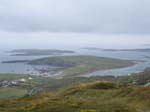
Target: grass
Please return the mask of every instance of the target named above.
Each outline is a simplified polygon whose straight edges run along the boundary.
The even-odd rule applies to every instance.
[[[46,77],[34,76],[26,74],[0,74],[0,80],[7,80],[12,81],[24,78],[25,80],[26,78],[26,82],[22,83],[19,84],[19,85],[12,87],[0,87],[0,100],[4,99],[3,100],[14,98],[18,98],[26,95],[28,91],[29,91],[35,87],[44,88],[44,91],[47,91],[48,87],[49,84],[53,84],[56,80],[51,78]],[[31,80],[29,80],[29,76],[30,77],[34,78]]]
[[[6,87],[8,88],[1,88],[0,91],[0,100],[6,100],[10,99],[8,100],[13,99],[17,98],[22,97],[27,93],[27,90],[18,88],[10,88]]]
[[[143,85],[150,84],[150,68],[148,68],[143,71],[139,73],[133,74],[128,76],[124,76],[118,77],[118,81],[121,81],[119,82],[128,84],[137,85]]]
[[[30,82],[31,83],[40,84],[38,85],[42,84],[50,82],[48,81],[53,81],[54,79],[47,77],[36,76],[27,74],[0,74],[0,80],[13,80],[22,79],[23,78],[27,80],[27,84],[28,83]],[[32,80],[29,80],[29,77],[32,77]]]
[[[21,90],[26,90],[26,91],[30,90],[35,87],[43,88],[43,91],[57,91],[67,87],[82,84],[80,83],[86,84],[90,82],[99,81],[105,81],[118,82],[120,83],[133,85],[133,81],[134,82],[136,81],[135,85],[139,85],[141,86],[146,84],[149,83],[150,78],[149,75],[150,72],[149,69],[144,70],[146,71],[140,73],[129,76],[116,77],[110,76],[98,76],[86,78],[87,77],[65,77],[62,79],[54,79],[47,77],[35,76],[18,74],[0,74],[0,80],[14,80],[22,78],[24,78],[28,81],[24,83],[23,83],[18,86],[17,87],[18,91]],[[2,91],[2,95],[0,90],[0,96],[3,97],[3,95],[7,94],[7,91]],[[13,89],[17,89],[15,88],[13,88],[9,90],[10,94],[12,90],[13,93]],[[30,77],[34,78],[31,80],[27,79]],[[4,97],[5,100],[5,98],[7,99],[10,97],[8,96],[9,97]],[[109,85],[112,86],[113,86],[113,84]],[[26,94],[25,92],[24,95]],[[1,91],[1,87],[0,89]]]
[[[27,78],[31,77],[31,75],[23,74],[0,74],[0,80],[14,80],[23,78],[27,79]]]
[[[0,111],[3,112],[55,112],[150,112],[150,106],[149,108],[150,100],[149,94],[150,92],[150,88],[146,87],[132,86],[119,84],[119,83],[97,81],[95,82],[89,83],[85,84],[85,83],[74,86],[67,89],[60,90],[60,91],[56,93],[54,92],[43,93],[36,96],[28,97],[24,97],[19,99],[7,101],[1,101],[0,104]]]
[[[132,76],[120,77],[106,76],[85,78],[83,77],[66,77],[62,79],[53,79],[45,77],[33,76],[33,80],[17,87],[9,88],[0,88],[0,112],[150,112],[150,87],[145,87],[140,84],[140,86],[135,85],[131,85],[132,81],[136,80],[142,82],[146,79],[146,84],[149,79],[149,69],[141,73]],[[32,96],[25,96],[28,89],[34,87],[38,87],[43,87],[44,91],[42,93]],[[7,74],[3,74],[0,78],[10,80],[20,78],[27,78],[31,75],[27,75]]]
[[[50,57],[34,60],[29,63],[29,64],[38,65],[48,65],[55,66],[64,67],[64,71],[63,71],[62,75],[69,76],[74,76],[88,73],[93,72],[97,70],[102,70],[109,69],[120,68],[130,66],[134,64],[134,63],[128,60],[124,60],[109,58],[100,57],[90,56],[59,56],[55,57]]]

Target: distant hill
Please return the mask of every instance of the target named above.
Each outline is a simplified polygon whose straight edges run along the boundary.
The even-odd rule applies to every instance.
[[[85,48],[81,48],[81,49],[94,50],[103,50],[101,48],[91,47],[83,47]]]
[[[32,56],[47,55],[57,55],[67,53],[74,53],[74,51],[68,50],[64,50],[50,49],[17,49],[19,50],[14,50],[9,52],[13,54],[11,55],[18,56]]]
[[[150,48],[144,48],[142,49],[103,49],[103,51],[129,51],[142,52],[150,52]]]

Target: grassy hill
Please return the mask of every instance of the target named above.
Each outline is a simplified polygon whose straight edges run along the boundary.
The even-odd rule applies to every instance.
[[[120,76],[116,77],[110,76],[103,76],[86,78],[84,77],[66,77],[62,79],[54,79],[47,77],[33,76],[29,75],[11,74],[0,74],[0,80],[16,80],[22,78],[26,79],[27,81],[17,86],[11,87],[0,87],[0,112],[150,112],[150,86],[146,84],[148,84],[150,80],[150,69],[146,69],[146,70],[140,73],[134,74],[130,76]],[[30,96],[27,93],[34,88],[41,88],[43,90]],[[30,80],[27,78],[31,77],[34,79]]]
[[[127,85],[145,86],[149,86],[150,82],[150,69],[146,69],[146,70],[140,73],[135,74],[128,76],[120,76],[116,77],[112,76],[102,76],[86,77],[66,77],[62,79],[53,79],[49,77],[33,76],[29,75],[17,74],[0,74],[0,81],[5,80],[14,81],[12,80],[22,79],[22,78],[26,79],[26,82],[20,84],[16,86],[6,87],[0,87],[0,100],[10,99],[8,98],[15,99],[24,96],[31,90],[34,88],[42,88],[42,91],[40,92],[58,91],[62,89],[67,88],[70,86],[78,85],[82,83],[86,84],[90,82],[101,81],[108,81],[120,83]],[[32,77],[32,80],[27,79],[30,77]]]
[[[81,84],[61,90],[57,93],[53,92],[43,93],[36,96],[28,97],[27,96],[19,99],[6,101],[0,101],[0,111],[3,112],[150,112],[150,106],[149,108],[150,102],[150,87],[131,86],[127,85],[122,85],[122,84],[105,81],[95,81],[97,82],[93,82],[85,84],[85,83]]]
[[[124,60],[109,58],[100,57],[90,56],[59,56],[55,57],[50,57],[34,60],[30,62],[29,63],[29,64],[36,65],[49,65],[54,66],[63,67],[64,69],[62,73],[62,75],[68,76],[72,76],[81,75],[92,72],[98,70],[112,69],[117,68],[127,67],[133,65],[134,63],[128,60]]]

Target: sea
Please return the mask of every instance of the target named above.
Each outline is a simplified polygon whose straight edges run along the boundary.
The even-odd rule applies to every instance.
[[[64,55],[89,55],[101,57],[106,57],[119,59],[132,60],[136,60],[137,62],[138,63],[134,65],[129,67],[124,68],[120,68],[108,70],[94,71],[96,72],[86,74],[86,76],[96,76],[111,75],[115,76],[128,75],[135,73],[141,72],[145,69],[150,67],[150,52],[129,51],[106,51],[99,49],[90,49],[80,48],[76,48],[66,47],[68,48],[63,48],[63,50],[71,50],[75,51],[75,53],[69,54],[61,54]],[[12,74],[38,74],[37,68],[42,68],[45,66],[40,66],[30,65],[26,63],[2,63],[2,61],[20,60],[30,60],[42,58],[45,57],[54,56],[56,55],[36,56],[12,56],[11,52],[10,51],[16,48],[6,49],[2,48],[4,49],[0,49],[0,74],[4,73],[7,74],[7,73]],[[20,49],[21,48],[17,48],[15,49]],[[47,48],[50,49],[50,48],[51,47]],[[61,50],[61,48],[58,49]]]

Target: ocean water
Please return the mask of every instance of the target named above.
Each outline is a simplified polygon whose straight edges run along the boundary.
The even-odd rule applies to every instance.
[[[134,60],[138,63],[135,65],[130,67],[115,69],[109,70],[105,70],[97,71],[86,75],[89,76],[93,76],[108,75],[120,76],[123,75],[129,75],[133,73],[136,73],[141,72],[145,69],[150,67],[150,60],[149,55],[150,57],[150,52],[144,52],[128,51],[116,51],[118,52],[109,51],[93,50],[83,50],[79,52],[82,52],[83,54],[94,55],[94,56],[107,57],[121,59],[130,60]]]
[[[129,67],[116,69],[108,70],[97,71],[89,74],[87,74],[87,76],[91,76],[106,75],[116,75],[114,76],[122,75],[126,75],[143,71],[146,68],[150,67],[150,60],[149,55],[150,57],[150,52],[146,52],[124,51],[119,51],[115,52],[111,51],[93,50],[90,50],[77,48],[75,49],[71,49],[75,51],[75,53],[71,54],[63,54],[66,55],[90,55],[102,57],[106,57],[122,59],[133,60],[138,60],[138,62],[136,65]],[[44,57],[48,57],[46,56],[11,56],[11,54],[7,52],[9,50],[3,50],[5,49],[1,50],[0,51],[0,73],[11,73],[28,74],[38,73],[37,68],[41,68],[44,66],[37,66],[29,65],[25,63],[1,63],[2,61],[17,60],[29,60],[36,59]],[[68,50],[70,50],[69,48]]]

